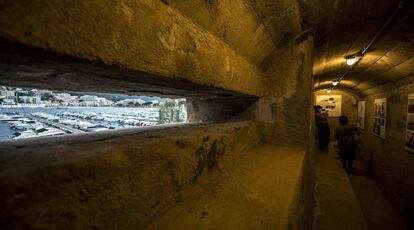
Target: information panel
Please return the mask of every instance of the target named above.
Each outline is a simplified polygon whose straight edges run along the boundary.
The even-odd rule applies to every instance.
[[[377,136],[384,139],[386,138],[386,128],[387,108],[387,103],[386,98],[382,98],[378,99],[374,99],[374,121],[373,134]]]
[[[414,153],[414,94],[409,94],[408,97],[407,115],[406,128],[406,135],[405,146],[406,150],[412,153]]]
[[[329,111],[328,112],[329,117],[340,117],[342,114],[342,95],[317,95],[316,97],[315,104],[318,105],[322,106],[325,111]]]
[[[365,108],[366,102],[364,101],[359,101],[358,104],[358,121],[357,125],[359,127],[357,128],[364,129],[365,119]]]

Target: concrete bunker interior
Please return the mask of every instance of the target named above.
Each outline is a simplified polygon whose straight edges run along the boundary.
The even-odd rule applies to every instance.
[[[57,90],[71,90],[187,98],[188,118],[193,123],[138,130],[133,129],[4,143],[0,142],[0,228],[5,229],[313,229],[384,229],[390,227],[401,230],[413,226],[413,198],[414,157],[404,149],[408,95],[414,92],[413,79],[413,16],[414,8],[412,1],[339,0],[335,1],[269,0],[229,0],[217,1],[195,0],[117,0],[111,1],[89,0],[54,1],[50,0],[1,0],[0,5],[0,85],[41,88]],[[363,202],[375,196],[364,196],[363,178],[345,175],[331,149],[328,154],[315,149],[315,128],[312,110],[317,95],[342,95],[342,114],[349,116],[352,124],[358,121],[357,105],[359,101],[366,101],[365,128],[362,133],[358,159],[388,202],[398,211],[406,223],[386,222],[381,208],[369,215],[374,206]],[[387,98],[387,126],[385,138],[373,136],[375,99]],[[350,71],[345,59],[363,54]],[[332,131],[338,126],[336,118],[329,118]],[[373,37],[378,38],[363,52]],[[332,82],[339,79],[339,84],[333,88]],[[385,24],[379,36],[375,36]]]

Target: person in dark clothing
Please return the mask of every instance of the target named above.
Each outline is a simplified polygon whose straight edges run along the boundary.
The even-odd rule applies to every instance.
[[[323,151],[328,149],[329,140],[330,138],[330,128],[327,120],[328,116],[327,112],[323,112],[322,110],[322,106],[318,105],[316,105],[315,107],[314,105],[315,113],[315,121],[316,125],[318,128],[318,148]]]
[[[352,173],[352,166],[356,156],[357,140],[358,132],[355,126],[349,124],[347,116],[342,116],[338,118],[341,126],[336,129],[335,134],[335,139],[338,141],[339,153],[343,166],[347,173]]]

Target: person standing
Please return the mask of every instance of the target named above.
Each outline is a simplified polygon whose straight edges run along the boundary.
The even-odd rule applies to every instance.
[[[336,129],[334,137],[338,141],[339,153],[342,163],[344,168],[347,173],[352,174],[352,166],[356,156],[357,140],[358,132],[355,126],[349,124],[348,117],[343,115],[338,118],[341,126]]]
[[[328,148],[329,141],[330,137],[330,129],[327,118],[328,118],[328,113],[322,110],[322,106],[318,105],[316,105],[315,107],[314,105],[315,113],[315,121],[316,125],[318,128],[318,148],[322,151],[327,150]]]

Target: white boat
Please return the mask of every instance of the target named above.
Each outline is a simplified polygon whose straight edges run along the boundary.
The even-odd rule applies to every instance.
[[[36,137],[36,133],[32,130],[28,130],[21,132],[16,135],[13,139],[22,139]]]
[[[102,127],[98,128],[92,128],[88,129],[89,131],[96,132],[109,130],[110,129],[105,127]]]
[[[39,133],[38,132],[36,137],[49,136],[54,136],[67,134],[63,131],[58,129],[53,128],[49,128],[44,131]]]
[[[16,136],[12,139],[18,139],[33,138],[37,137],[54,136],[67,134],[63,131],[55,128],[48,127],[50,128],[39,127],[38,129],[34,130],[30,129],[19,133],[21,134]]]
[[[8,115],[4,114],[0,114],[0,121],[8,121],[12,120],[12,117]]]

